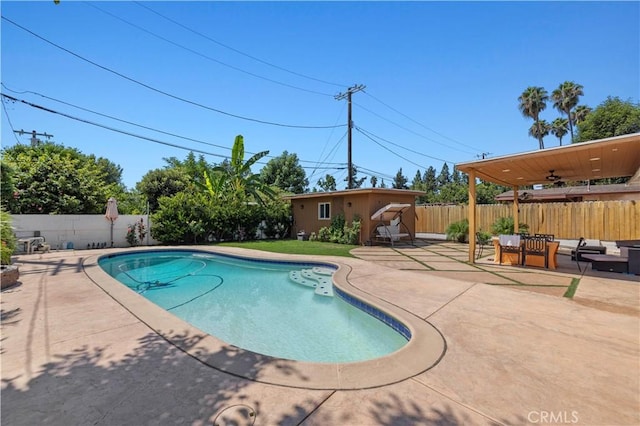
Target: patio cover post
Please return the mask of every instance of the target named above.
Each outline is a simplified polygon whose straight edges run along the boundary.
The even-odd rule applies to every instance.
[[[468,174],[469,188],[469,211],[468,215],[469,229],[469,263],[475,263],[476,236],[476,179],[475,170],[471,169]]]
[[[514,234],[518,234],[519,232],[519,215],[518,194],[518,186],[514,186],[512,187],[513,191],[513,207],[514,229]]]

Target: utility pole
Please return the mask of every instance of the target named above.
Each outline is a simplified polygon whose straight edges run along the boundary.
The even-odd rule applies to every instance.
[[[341,100],[346,98],[348,102],[348,182],[347,189],[353,189],[353,178],[352,155],[352,129],[353,125],[352,118],[352,104],[351,97],[353,93],[363,90],[366,86],[360,84],[349,87],[345,93],[341,93],[335,96],[335,100]]]
[[[42,136],[47,138],[48,140],[54,136],[54,135],[49,134],[45,133],[37,133],[34,129],[31,133],[32,137],[31,138],[31,146],[36,146],[42,141],[35,136]],[[16,133],[21,136],[22,136],[29,133],[21,129],[22,130],[13,131]]]

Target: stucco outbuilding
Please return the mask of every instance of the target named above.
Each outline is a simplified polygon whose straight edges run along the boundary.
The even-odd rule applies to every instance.
[[[383,188],[365,188],[326,192],[316,192],[284,197],[291,201],[293,219],[292,232],[294,236],[303,230],[305,234],[318,233],[320,228],[330,226],[332,218],[342,213],[347,223],[351,224],[354,218],[359,218],[361,222],[360,244],[366,244],[375,239],[375,229],[379,222],[371,219],[372,214],[390,203],[411,204],[403,213],[403,230],[407,231],[411,237],[415,238],[415,199],[424,193],[420,191]]]

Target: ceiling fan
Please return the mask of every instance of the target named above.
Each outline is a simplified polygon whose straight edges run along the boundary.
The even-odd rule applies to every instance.
[[[554,170],[549,170],[549,173],[551,173],[547,176],[546,177],[547,180],[551,182],[556,182],[560,180],[561,178],[562,177],[554,174]]]

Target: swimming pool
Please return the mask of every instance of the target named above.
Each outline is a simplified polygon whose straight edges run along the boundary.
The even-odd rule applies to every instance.
[[[395,383],[417,375],[435,366],[446,353],[446,343],[442,334],[427,320],[415,314],[411,294],[403,294],[399,299],[393,295],[402,290],[401,282],[412,277],[407,272],[398,277],[393,270],[354,258],[323,257],[323,262],[336,268],[332,277],[334,291],[358,305],[362,309],[383,314],[383,320],[396,322],[406,326],[411,338],[403,347],[387,355],[365,361],[337,363],[299,361],[268,356],[234,346],[211,334],[207,333],[159,306],[115,279],[99,266],[99,262],[109,256],[121,254],[183,250],[186,247],[138,247],[131,249],[109,249],[107,254],[92,254],[83,259],[82,268],[90,281],[136,319],[130,326],[141,332],[138,345],[145,345],[150,337],[145,330],[150,330],[181,351],[198,360],[203,364],[220,371],[257,382],[308,389],[329,390],[367,389]],[[313,256],[270,253],[240,248],[216,246],[209,247],[195,246],[189,248],[204,254],[227,255],[238,258],[268,260],[284,263],[316,265],[319,259]],[[372,290],[364,291],[356,284],[364,279]]]
[[[330,264],[255,260],[191,250],[164,250],[106,256],[99,260],[100,267],[117,280],[144,297],[201,330],[235,346],[262,354],[280,358],[311,362],[340,363],[370,360],[393,353],[407,344],[411,337],[411,332],[402,322],[333,286],[330,278],[336,268]]]

